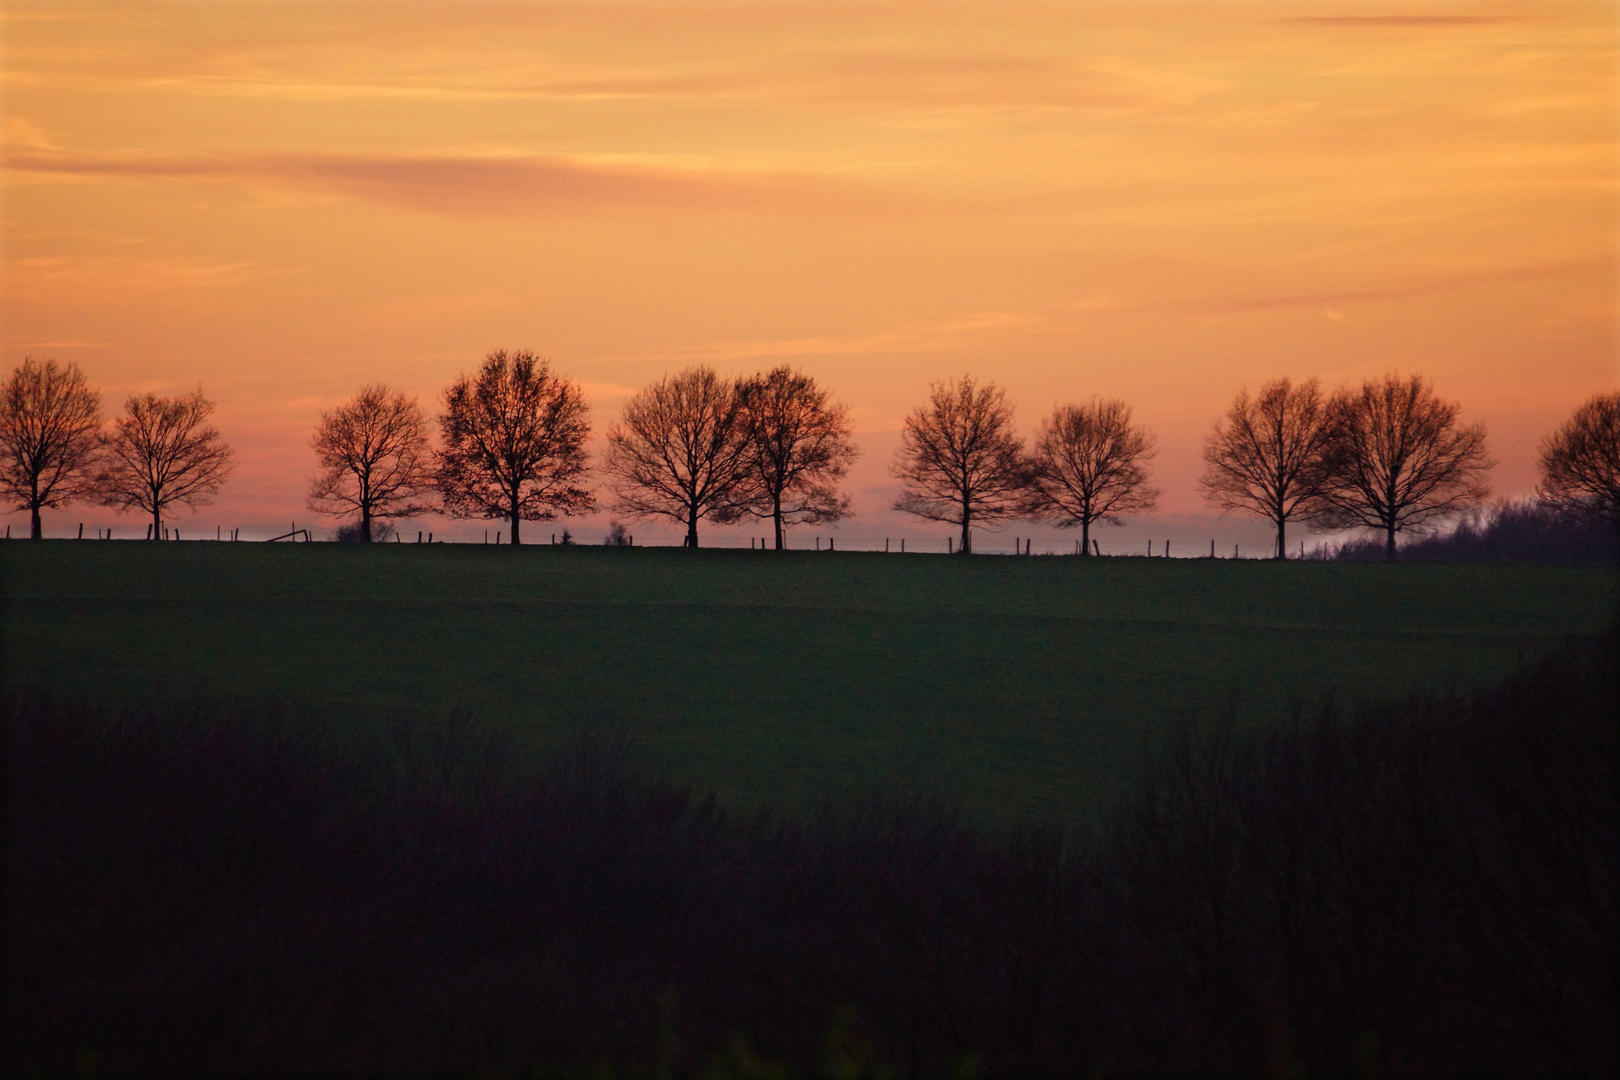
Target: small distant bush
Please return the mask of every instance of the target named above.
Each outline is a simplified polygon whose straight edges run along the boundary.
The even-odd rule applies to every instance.
[[[1550,503],[1529,499],[1500,502],[1491,508],[1472,513],[1447,530],[1410,539],[1399,545],[1397,559],[1404,562],[1504,563],[1579,566],[1613,566],[1620,558],[1620,545],[1612,528],[1605,521],[1568,512]],[[1383,537],[1370,536],[1321,547],[1310,557],[1329,561],[1380,562],[1387,559]]]
[[[360,522],[354,521],[340,526],[331,533],[331,540],[341,543],[357,543],[361,542],[362,528]],[[391,524],[374,520],[372,524],[372,541],[377,542],[391,542],[396,539],[397,529]]]
[[[608,535],[604,540],[604,545],[612,547],[624,547],[630,544],[630,535],[626,527],[616,520],[610,523]]]

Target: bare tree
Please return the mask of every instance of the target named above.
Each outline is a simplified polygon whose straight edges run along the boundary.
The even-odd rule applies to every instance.
[[[94,494],[100,442],[100,400],[76,364],[26,358],[0,389],[0,496],[31,513],[31,538],[42,538],[41,509],[58,507]]]
[[[1221,509],[1250,512],[1265,516],[1277,527],[1275,559],[1286,559],[1286,524],[1295,517],[1308,518],[1319,503],[1322,489],[1324,456],[1328,438],[1327,407],[1316,379],[1294,386],[1285,378],[1266,383],[1253,399],[1245,389],[1238,394],[1226,416],[1217,422],[1203,449],[1206,469],[1199,482],[1210,502]]]
[[[1485,430],[1482,424],[1458,426],[1459,405],[1439,400],[1424,377],[1390,374],[1354,390],[1339,391],[1330,402],[1321,505],[1312,518],[1327,527],[1367,527],[1385,532],[1387,558],[1394,559],[1397,532],[1420,528],[1433,520],[1477,506],[1489,492],[1484,477],[1494,464],[1485,451]]]
[[[1029,514],[1030,466],[1022,442],[1012,431],[1013,408],[1002,389],[990,384],[978,388],[970,376],[964,376],[956,383],[934,383],[929,404],[916,409],[904,422],[901,447],[890,471],[905,487],[893,507],[929,520],[959,525],[961,552],[971,553],[971,527]]]
[[[858,452],[852,442],[847,406],[831,403],[829,393],[816,385],[814,379],[785,365],[739,384],[743,423],[747,442],[746,458],[762,497],[754,512],[773,521],[776,550],[785,548],[784,526],[791,524],[817,524],[838,521],[850,513],[850,500],[831,483],[844,477]]]
[[[426,420],[415,399],[380,384],[364,387],[352,401],[322,415],[312,440],[320,470],[310,488],[308,506],[317,512],[335,515],[360,514],[356,539],[364,544],[373,540],[373,521],[420,514],[432,507],[422,499],[433,490],[434,481]]]
[[[1081,554],[1089,554],[1091,525],[1096,522],[1119,524],[1124,513],[1153,511],[1160,492],[1149,484],[1144,463],[1157,452],[1153,435],[1131,425],[1131,410],[1123,401],[1095,399],[1087,405],[1061,406],[1046,420],[1036,441],[1033,458],[1033,504],[1040,516],[1055,520],[1060,527],[1081,527]]]
[[[107,469],[99,479],[100,497],[105,504],[123,510],[141,509],[152,515],[152,539],[162,539],[164,508],[178,502],[193,508],[209,504],[234,467],[232,450],[222,442],[218,430],[206,422],[216,407],[200,390],[176,398],[163,398],[151,393],[128,398],[125,415],[116,419],[107,443]]]
[[[1595,396],[1583,404],[1567,422],[1542,442],[1539,462],[1542,475],[1539,491],[1542,497],[1567,509],[1605,519],[1620,530],[1620,391]]]
[[[520,520],[545,521],[560,515],[586,514],[595,508],[594,496],[580,484],[589,469],[585,443],[590,433],[587,407],[578,384],[553,374],[546,360],[524,351],[509,354],[503,350],[489,354],[475,379],[462,375],[447,391],[440,423],[445,446],[438,456],[438,486],[446,508],[455,517],[507,518],[513,545],[520,543]]]
[[[686,547],[698,547],[697,523],[704,518],[724,524],[742,517],[761,497],[755,473],[750,467],[748,431],[737,383],[720,378],[713,370],[700,365],[666,378],[640,392],[626,404],[622,420],[609,428],[606,464],[617,498],[615,509],[634,518],[667,517],[686,525]]]

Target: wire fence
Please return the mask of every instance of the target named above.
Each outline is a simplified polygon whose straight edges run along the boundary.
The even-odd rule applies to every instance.
[[[955,554],[958,550],[958,534],[860,535],[795,532],[788,535],[785,549],[799,552],[917,554]],[[1092,537],[1090,555],[1106,557],[1264,559],[1274,556],[1275,547],[1208,540],[1103,540]],[[293,521],[279,525],[163,525],[158,539],[176,541],[327,543],[336,539],[336,530]],[[1074,538],[990,534],[974,537],[973,554],[989,556],[1080,556],[1081,540]],[[505,529],[482,529],[476,533],[454,525],[450,530],[390,528],[390,536],[373,542],[396,544],[438,543],[511,546],[510,534]],[[90,540],[152,540],[153,525],[89,523],[44,528],[44,538]],[[771,535],[741,535],[733,528],[699,535],[700,548],[728,550],[774,550]],[[611,540],[575,536],[570,529],[538,531],[532,528],[522,531],[522,546],[612,546]],[[625,537],[628,547],[685,548],[684,535],[658,531],[638,537],[632,532]],[[6,525],[5,540],[27,538],[28,529]],[[1305,557],[1304,544],[1290,558]]]

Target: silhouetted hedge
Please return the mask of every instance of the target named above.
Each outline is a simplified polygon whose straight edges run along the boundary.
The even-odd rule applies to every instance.
[[[605,1075],[943,1073],[974,1069],[990,1075],[1225,1071],[1598,1072],[1613,1062],[1616,968],[1615,654],[1613,646],[1569,650],[1483,694],[1399,703],[1352,718],[1330,701],[1271,736],[1184,733],[1144,765],[1139,791],[1085,839],[1040,826],[991,831],[920,800],[881,796],[796,818],[736,814],[634,767],[622,745],[588,740],[535,776],[469,719],[350,718],[196,704],[108,710],[62,696],[5,697],[5,1038],[7,1071],[599,1071]]]
[[[1620,566],[1620,541],[1611,525],[1592,516],[1574,514],[1538,500],[1528,499],[1515,502],[1502,502],[1487,510],[1467,516],[1449,530],[1406,539],[1397,549],[1400,562],[1506,563],[1572,566]],[[1383,536],[1367,536],[1320,548],[1312,556],[1319,559],[1358,562],[1383,562],[1386,556]]]

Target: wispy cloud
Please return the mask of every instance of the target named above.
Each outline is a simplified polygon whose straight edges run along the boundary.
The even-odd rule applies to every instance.
[[[522,215],[616,207],[755,210],[828,208],[884,199],[879,193],[843,179],[794,173],[670,167],[653,164],[593,161],[563,156],[496,156],[412,154],[281,153],[182,155],[130,151],[100,152],[24,147],[6,153],[3,168],[14,172],[93,179],[151,180],[226,183],[258,188],[302,190],[381,202],[427,212],[465,216]]]
[[[1470,29],[1512,25],[1535,21],[1534,17],[1509,15],[1387,14],[1383,15],[1355,15],[1301,16],[1285,17],[1279,21],[1288,23],[1334,27],[1377,29]]]
[[[1179,307],[1205,314],[1245,314],[1297,308],[1320,309],[1332,320],[1343,320],[1342,308],[1363,304],[1402,300],[1520,280],[1602,272],[1614,274],[1617,259],[1611,257],[1571,260],[1511,267],[1418,280],[1381,289],[1305,292],[1287,292],[1190,303]]]
[[[963,312],[963,313],[911,321],[894,329],[854,335],[828,335],[767,339],[743,339],[702,343],[684,349],[592,358],[606,361],[686,363],[724,363],[775,358],[853,356],[911,353],[931,353],[958,349],[963,341],[1035,326],[1036,317],[1024,312],[1008,311]]]

